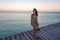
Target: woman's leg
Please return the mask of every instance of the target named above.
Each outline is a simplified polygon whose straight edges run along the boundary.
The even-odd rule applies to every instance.
[[[34,30],[34,37],[38,36],[37,35],[37,29],[35,25]]]

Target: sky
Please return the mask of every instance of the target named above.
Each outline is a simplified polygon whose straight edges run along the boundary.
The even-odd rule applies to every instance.
[[[35,8],[39,11],[42,12],[60,12],[60,0],[0,0],[0,11],[32,11],[34,7]]]

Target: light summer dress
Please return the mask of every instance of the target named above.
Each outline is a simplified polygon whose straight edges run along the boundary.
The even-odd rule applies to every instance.
[[[37,16],[33,14],[31,16],[31,24],[34,28],[34,26],[38,28],[38,23]]]

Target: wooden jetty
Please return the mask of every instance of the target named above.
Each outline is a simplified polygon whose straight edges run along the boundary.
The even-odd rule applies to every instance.
[[[40,29],[37,34],[38,38],[37,36],[37,40],[60,40],[60,23],[55,23],[57,24],[50,24],[50,25],[39,28]],[[36,40],[36,38],[34,38],[32,31],[32,30],[24,32],[14,35],[10,36],[7,37],[1,38],[0,39],[1,40]]]

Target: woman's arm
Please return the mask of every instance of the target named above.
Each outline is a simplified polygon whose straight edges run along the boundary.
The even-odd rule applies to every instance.
[[[37,15],[37,21],[39,27],[38,19],[38,17]]]
[[[37,17],[37,22],[38,20],[38,15]]]
[[[31,26],[32,24],[32,14],[31,16]]]

